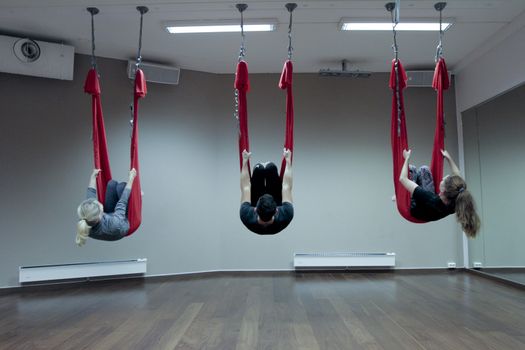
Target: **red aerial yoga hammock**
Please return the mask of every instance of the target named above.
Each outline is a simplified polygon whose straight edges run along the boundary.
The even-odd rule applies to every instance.
[[[237,66],[236,75],[234,86],[238,93],[238,109],[239,131],[239,153],[240,167],[242,171],[242,154],[243,150],[249,151],[248,122],[247,103],[246,95],[249,90],[249,80],[247,63],[243,60],[240,60]],[[292,153],[293,159],[294,131],[294,108],[292,87],[293,65],[291,60],[287,60],[284,65],[279,83],[279,87],[286,91],[286,126],[284,148],[289,149]],[[280,173],[281,180],[283,177],[286,165],[286,161],[283,156]]]
[[[98,200],[104,205],[106,188],[107,184],[112,178],[109,159],[101,100],[101,91],[97,71],[93,67],[88,73],[84,87],[84,91],[92,96],[93,134],[94,160],[94,165],[96,169],[101,169],[101,172],[97,178],[97,186]],[[137,172],[132,188],[128,203],[128,209],[127,214],[130,227],[127,234],[128,236],[137,230],[141,223],[142,200],[140,182],[138,152],[138,100],[146,95],[147,90],[144,73],[138,68],[135,73],[133,116],[133,125],[131,143],[131,154],[130,169],[135,168]]]
[[[407,135],[403,91],[406,86],[407,77],[401,61],[393,59],[389,85],[393,91],[391,117],[391,141],[393,161],[393,176],[397,206],[400,213],[406,220],[416,223],[425,223],[415,218],[410,215],[410,207],[411,201],[410,194],[399,181],[400,172],[404,163],[403,150],[409,150]],[[433,83],[433,87],[437,92],[437,101],[436,122],[432,158],[430,169],[434,179],[435,192],[439,194],[439,185],[443,177],[443,168],[444,160],[441,152],[444,148],[444,122],[443,99],[443,91],[449,88],[449,80],[448,73],[444,58],[439,58],[435,68]]]

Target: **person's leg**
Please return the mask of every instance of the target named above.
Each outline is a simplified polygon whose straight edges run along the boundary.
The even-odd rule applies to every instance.
[[[282,182],[278,173],[278,168],[274,163],[270,162],[265,167],[266,191],[266,193],[271,194],[277,204],[278,205],[282,205]]]
[[[429,167],[427,166],[421,166],[419,170],[419,176],[421,180],[420,186],[424,189],[428,191],[434,192],[435,190],[433,178],[432,174]]]
[[[251,178],[251,205],[256,206],[259,197],[266,193],[265,190],[265,171],[264,166],[260,163],[258,163],[254,166]]]
[[[116,192],[119,199],[120,199],[125,188],[127,183],[125,182],[121,182],[117,184],[116,188]]]
[[[419,170],[413,165],[409,165],[409,178],[413,181],[419,185],[421,185],[421,182]]]
[[[119,201],[125,188],[127,184],[126,182],[121,182],[117,184],[116,189],[116,193],[118,197],[118,199]],[[127,207],[126,209],[126,217],[127,215]]]
[[[104,207],[104,212],[107,213],[113,213],[115,209],[115,207],[120,197],[117,191],[118,182],[114,180],[110,180],[107,185],[106,188],[105,200]]]
[[[420,175],[418,170],[414,165],[410,165],[409,163],[409,178],[417,184],[420,185]],[[415,207],[416,203],[415,204],[415,199],[411,198],[411,208]]]

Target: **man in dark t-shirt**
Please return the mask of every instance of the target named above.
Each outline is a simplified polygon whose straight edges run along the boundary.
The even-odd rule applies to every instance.
[[[241,173],[241,197],[240,218],[244,225],[250,230],[255,233],[263,235],[269,235],[278,233],[288,226],[293,218],[294,212],[292,201],[292,175],[291,154],[290,150],[285,149],[283,155],[286,161],[286,166],[282,182],[278,174],[276,165],[272,163],[263,164],[259,163],[255,166],[251,178],[249,173],[248,164],[251,154],[245,150],[243,152],[243,163]]]

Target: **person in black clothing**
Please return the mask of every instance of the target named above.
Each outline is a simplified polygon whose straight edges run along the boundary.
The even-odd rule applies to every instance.
[[[283,155],[286,161],[286,166],[282,182],[278,174],[277,167],[274,163],[259,163],[255,165],[251,179],[248,168],[248,164],[251,154],[245,150],[243,152],[243,164],[241,172],[241,197],[240,218],[244,225],[250,230],[258,234],[267,235],[275,234],[287,227],[293,218],[294,212],[292,200],[292,175],[291,150],[284,149]]]
[[[474,200],[471,194],[467,189],[467,185],[460,175],[460,171],[448,152],[445,150],[440,151],[447,160],[452,171],[452,175],[448,175],[444,177],[439,186],[440,190],[440,194],[435,194],[434,189],[434,184],[431,173],[428,167],[424,166],[417,170],[413,167],[409,167],[409,159],[411,154],[411,150],[404,150],[403,154],[405,161],[399,179],[400,183],[411,193],[411,215],[416,218],[425,221],[437,221],[451,214],[455,213],[458,221],[462,227],[463,231],[470,237],[475,237],[480,228],[480,219],[476,212]],[[409,171],[412,179],[408,177]]]

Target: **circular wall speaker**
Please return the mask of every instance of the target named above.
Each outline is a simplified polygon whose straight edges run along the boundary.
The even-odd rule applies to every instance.
[[[36,41],[27,38],[23,38],[16,41],[13,46],[13,51],[15,55],[19,60],[23,62],[28,63],[34,62],[39,59],[41,52],[40,47]]]

